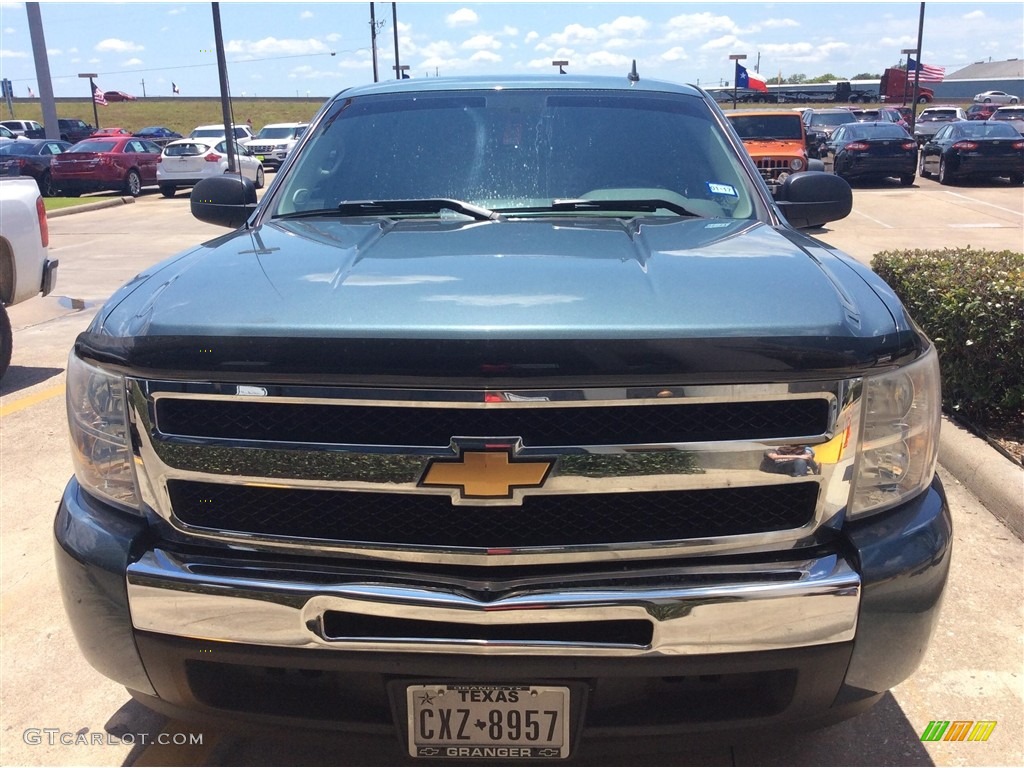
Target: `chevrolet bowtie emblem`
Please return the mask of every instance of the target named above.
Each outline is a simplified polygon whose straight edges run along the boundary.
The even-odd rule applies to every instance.
[[[420,482],[420,486],[458,488],[464,498],[512,498],[513,488],[541,487],[554,463],[548,460],[512,460],[511,451],[466,451],[456,460],[432,460]]]

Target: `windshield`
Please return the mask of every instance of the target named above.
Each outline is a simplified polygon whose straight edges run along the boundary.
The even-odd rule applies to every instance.
[[[1019,138],[1019,134],[1012,126],[1001,123],[994,123],[986,121],[975,121],[959,126],[963,136],[974,138]]]
[[[482,92],[427,92],[366,96],[339,100],[323,118],[283,183],[275,215],[331,210],[349,201],[451,199],[506,213],[553,211],[552,201],[571,199],[608,200],[664,200],[700,215],[749,218],[754,212],[740,161],[702,99],[674,94],[587,91],[583,92],[508,89]],[[593,209],[609,210],[606,201]]]
[[[733,125],[742,139],[772,139],[803,140],[802,121],[797,113],[790,115],[729,115]]]
[[[884,124],[878,124],[850,126],[844,129],[845,133],[844,138],[852,140],[873,139],[911,139],[910,135],[900,126],[894,123],[888,123]]]
[[[301,130],[295,127],[263,127],[255,137],[259,139],[291,139],[300,135]]]
[[[219,127],[218,128],[200,129],[193,130],[190,134],[188,138],[214,138],[223,136],[225,132],[223,128]]]
[[[810,125],[813,126],[836,126],[852,122],[856,122],[856,117],[849,111],[842,113],[820,113],[812,115]]]
[[[71,147],[67,152],[85,152],[92,153],[111,152],[117,145],[117,141],[107,141],[87,140],[78,143]]]
[[[1019,120],[1024,119],[1024,110],[1009,110],[999,109],[994,112],[990,119],[993,120]]]
[[[0,155],[28,155],[33,153],[36,145],[21,141],[12,141],[6,143],[0,144]]]

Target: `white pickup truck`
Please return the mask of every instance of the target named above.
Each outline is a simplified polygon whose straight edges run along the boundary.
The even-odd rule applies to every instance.
[[[10,362],[12,350],[12,329],[6,307],[26,300],[40,294],[48,295],[55,285],[58,261],[48,258],[48,230],[45,209],[37,184],[31,177],[0,179],[0,378],[4,374]]]

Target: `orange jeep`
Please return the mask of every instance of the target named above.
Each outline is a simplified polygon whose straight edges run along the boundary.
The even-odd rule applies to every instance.
[[[809,170],[823,170],[819,160],[812,166],[807,153],[805,129],[800,112],[791,110],[746,110],[726,113],[766,182],[770,185],[781,183],[789,174]]]

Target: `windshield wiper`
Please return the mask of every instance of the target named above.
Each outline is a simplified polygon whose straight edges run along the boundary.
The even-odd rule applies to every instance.
[[[452,199],[431,198],[425,199],[345,201],[336,207],[294,212],[275,216],[274,219],[291,219],[342,216],[386,216],[436,214],[448,210],[468,216],[480,221],[501,219],[500,214],[485,208],[469,203]]]
[[[509,209],[507,213],[559,211],[632,211],[643,213],[652,213],[658,210],[667,210],[681,216],[699,216],[678,203],[662,199],[652,198],[642,199],[559,199],[553,200],[550,206],[515,209]]]
[[[448,210],[463,214],[482,221],[501,219],[499,214],[486,208],[466,202],[453,199],[435,198],[422,199],[346,201],[337,206],[337,211],[343,215],[361,215],[376,216],[433,214]]]

